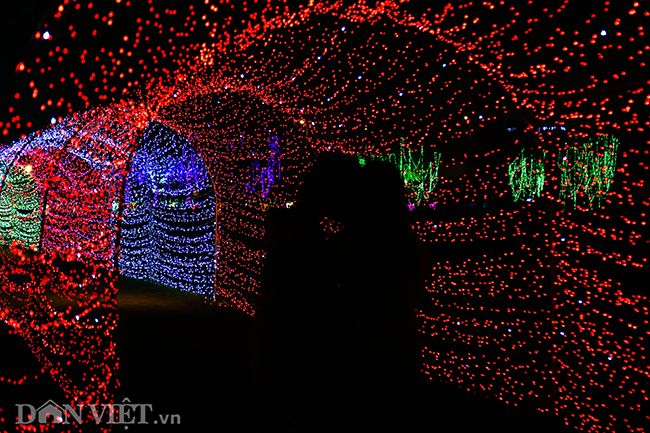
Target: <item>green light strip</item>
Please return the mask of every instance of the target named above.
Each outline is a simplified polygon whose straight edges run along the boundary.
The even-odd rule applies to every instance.
[[[600,208],[601,200],[605,199],[614,179],[619,141],[615,137],[603,135],[597,138],[594,142],[590,141],[580,144],[576,143],[559,153],[558,165],[561,171],[560,196],[566,206],[569,201],[573,202],[574,209],[580,204],[587,204],[591,209],[595,201]]]
[[[522,149],[521,153],[514,161],[509,164],[508,169],[510,184],[515,202],[541,196],[544,187],[545,177],[545,172],[543,160],[533,157],[532,153]]]
[[[399,170],[407,190],[407,198],[410,205],[419,206],[428,202],[432,192],[439,182],[439,168],[441,160],[441,154],[434,151],[428,163],[425,157],[424,145],[413,150],[405,144],[403,139],[400,140],[399,152],[394,152],[388,155],[369,155],[367,154],[358,156],[359,162],[362,167],[366,165],[369,160],[384,161],[393,163]]]

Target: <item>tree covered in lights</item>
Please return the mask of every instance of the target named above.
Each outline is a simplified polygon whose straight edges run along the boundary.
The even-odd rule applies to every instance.
[[[513,196],[515,201],[529,199],[535,197],[540,197],[542,191],[544,187],[545,175],[544,162],[523,148],[519,155],[508,166],[508,173]]]
[[[619,142],[616,138],[610,135],[601,135],[596,138],[582,142],[574,143],[568,146],[559,153],[558,164],[561,173],[560,186],[560,196],[565,206],[571,202],[575,208],[579,205],[586,205],[591,208],[594,204],[601,205],[601,201],[606,197],[614,180]]]

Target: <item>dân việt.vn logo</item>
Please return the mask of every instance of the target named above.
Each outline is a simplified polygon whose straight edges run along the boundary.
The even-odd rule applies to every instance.
[[[17,425],[44,424],[86,424],[90,423],[115,425],[152,424],[168,424],[177,425],[181,423],[181,418],[179,414],[166,415],[153,413],[153,408],[151,404],[134,404],[127,398],[121,403],[95,404],[80,404],[74,405],[58,404],[51,400],[38,407],[28,404],[16,404],[17,410]]]

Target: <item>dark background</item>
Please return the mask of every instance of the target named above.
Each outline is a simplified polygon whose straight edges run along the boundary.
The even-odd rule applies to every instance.
[[[13,94],[12,89],[12,83],[16,70],[17,65],[28,58],[30,48],[35,41],[34,34],[39,31],[49,15],[54,14],[60,2],[49,0],[12,0],[8,3],[4,2],[0,16],[0,41],[2,41],[2,59],[0,71],[0,117],[7,118],[7,111]]]

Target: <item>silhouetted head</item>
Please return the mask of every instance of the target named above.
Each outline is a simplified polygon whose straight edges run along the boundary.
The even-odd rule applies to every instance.
[[[360,166],[356,157],[338,152],[329,152],[321,154],[311,168],[300,188],[297,206],[308,216],[316,219],[327,218],[345,223],[356,213],[356,206],[358,194]]]

